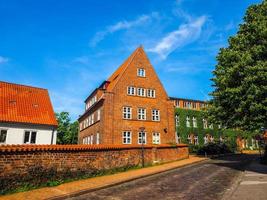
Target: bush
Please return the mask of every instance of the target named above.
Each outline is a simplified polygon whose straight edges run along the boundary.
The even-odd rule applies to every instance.
[[[201,149],[203,146],[191,144],[188,145],[189,151],[189,153],[192,154],[197,154],[200,148]]]
[[[210,155],[214,155],[230,153],[234,153],[236,147],[234,145],[227,143],[217,142],[213,142],[215,143],[209,143],[200,148],[199,149],[197,152],[198,155],[206,155],[204,154]]]

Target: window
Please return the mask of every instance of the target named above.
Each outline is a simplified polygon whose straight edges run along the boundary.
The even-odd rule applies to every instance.
[[[204,144],[207,144],[208,142],[208,137],[206,136],[204,136]]]
[[[141,77],[145,77],[146,73],[145,75],[145,69],[141,68],[138,68],[137,71],[137,76]]]
[[[24,136],[24,143],[27,144],[32,143],[30,144],[35,144],[36,142],[36,138],[37,132],[35,131],[25,131]]]
[[[90,114],[88,118],[89,125],[90,127],[91,123],[92,119],[91,121],[92,116]]]
[[[190,127],[190,117],[188,115],[186,118],[186,127]]]
[[[92,134],[90,139],[91,143],[89,144],[93,144],[93,142],[94,136]]]
[[[145,89],[143,88],[137,88],[137,95],[140,96],[145,97],[146,95]]]
[[[212,136],[210,136],[210,142],[214,142],[214,137]]]
[[[196,109],[196,102],[193,102],[193,109]]]
[[[206,119],[203,119],[203,128],[206,129],[208,128],[208,124]]]
[[[96,144],[100,144],[100,134],[98,132],[96,135]]]
[[[193,117],[192,119],[193,123],[193,127],[196,128],[197,128],[197,121],[196,117]]]
[[[123,119],[132,119],[132,108],[130,107],[123,107]]]
[[[155,98],[155,90],[153,89],[147,89],[147,97],[154,98]]]
[[[190,136],[189,134],[187,138],[188,139],[188,143],[191,144],[193,143],[192,138],[191,134]]]
[[[177,132],[177,144],[180,144],[181,142],[181,138],[179,134]]]
[[[198,136],[195,135],[194,138],[194,144],[197,145],[199,144],[198,140]]]
[[[146,133],[144,132],[139,132],[138,135],[138,144],[142,144],[142,137],[143,139],[143,144],[146,144]]]
[[[122,143],[125,144],[131,144],[132,143],[131,140],[132,140],[131,136],[131,132],[129,131],[124,131],[122,134]]]
[[[138,111],[138,120],[146,120],[146,109],[143,108],[139,108]]]
[[[152,138],[152,143],[155,144],[160,144],[160,133],[153,133]]]
[[[209,129],[213,129],[213,125],[212,122],[209,126]]]
[[[136,91],[135,87],[130,86],[128,87],[127,88],[127,94],[130,95],[135,95],[135,91]]]
[[[83,127],[81,126],[83,125],[81,121],[80,125],[80,129],[81,131]]]
[[[152,111],[152,121],[160,121],[160,111],[155,109],[153,110]]]
[[[0,143],[5,143],[6,141],[7,134],[7,130],[0,130]]]
[[[175,121],[176,127],[179,127],[180,125],[179,115],[175,115]]]
[[[97,121],[99,121],[101,117],[101,110],[99,108],[97,111]]]
[[[91,116],[91,124],[95,123],[94,122],[94,112]]]
[[[86,109],[88,109],[94,104],[97,102],[97,96],[96,95],[92,97],[89,101],[89,102],[86,103]]]
[[[175,106],[178,107],[180,107],[180,101],[178,100],[175,101]]]

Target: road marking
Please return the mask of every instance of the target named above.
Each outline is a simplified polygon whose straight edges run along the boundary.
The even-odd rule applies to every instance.
[[[256,185],[263,184],[267,184],[267,181],[243,181],[239,184],[242,185]]]

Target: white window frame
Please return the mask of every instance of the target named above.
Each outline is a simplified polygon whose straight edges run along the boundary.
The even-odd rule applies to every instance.
[[[100,121],[101,117],[101,112],[100,107],[97,111],[97,121]]]
[[[142,144],[142,133],[143,133],[144,137],[143,135],[143,144],[147,144],[147,141],[146,134],[147,136],[146,132],[139,132],[138,133],[138,144]]]
[[[137,76],[142,77],[146,77],[146,72],[144,68],[137,68]]]
[[[153,109],[152,112],[152,121],[160,121],[160,110],[157,109]]]
[[[96,133],[96,144],[100,144],[100,134],[98,133]]]
[[[190,134],[189,136],[188,134],[187,140],[188,138],[188,143],[191,144],[193,143],[193,139]]]
[[[207,140],[209,140],[207,135],[205,135],[204,138],[204,144],[206,144],[210,141]]]
[[[132,119],[132,109],[133,108],[127,106],[123,107],[123,119]]]
[[[175,123],[176,127],[179,127],[180,125],[180,119],[179,115],[176,114],[175,117]]]
[[[5,144],[6,142],[8,131],[7,129],[0,129],[0,138],[2,138],[2,134],[5,135],[4,139],[4,140],[2,143],[0,140],[0,144]],[[5,134],[4,133],[5,131]]]
[[[89,136],[92,138],[90,138],[91,142],[90,144],[93,144],[94,139],[94,135]]]
[[[146,97],[146,90],[143,88],[137,88],[137,96]]]
[[[207,129],[208,127],[208,123],[206,119],[201,120],[203,121],[203,129]]]
[[[190,117],[188,115],[186,118],[186,127],[189,128],[190,128]]]
[[[36,144],[37,138],[37,134],[38,132],[35,130],[26,130],[24,131],[23,144]],[[31,143],[32,137],[32,133],[35,132],[36,133],[35,136],[35,142],[33,143]],[[25,142],[26,131],[27,132],[29,132],[29,140]]]
[[[134,96],[136,93],[136,88],[132,86],[128,86],[127,89],[127,94],[131,96]]]
[[[122,134],[122,144],[132,144],[132,132],[130,131],[123,131]]]
[[[152,135],[152,144],[160,144],[161,142],[160,133],[158,132],[153,132]]]
[[[199,144],[198,136],[196,134],[194,137],[194,144],[197,145]]]
[[[92,113],[91,116],[91,124],[94,124],[94,113]]]
[[[144,108],[138,108],[138,114],[137,119],[140,120],[146,120],[146,109]]]
[[[156,96],[156,91],[153,89],[147,89],[147,97],[151,98],[155,98]]]
[[[193,128],[197,128],[197,118],[193,116],[192,120],[193,122]]]

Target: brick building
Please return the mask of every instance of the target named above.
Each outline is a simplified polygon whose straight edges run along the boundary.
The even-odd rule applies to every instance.
[[[174,109],[173,101],[169,99],[167,94],[154,69],[144,51],[142,47],[138,47],[132,54],[113,74],[89,95],[85,102],[85,112],[79,118],[79,143],[88,144],[142,144],[142,128],[144,128],[143,139],[145,144],[159,144],[174,143],[175,141]]]

